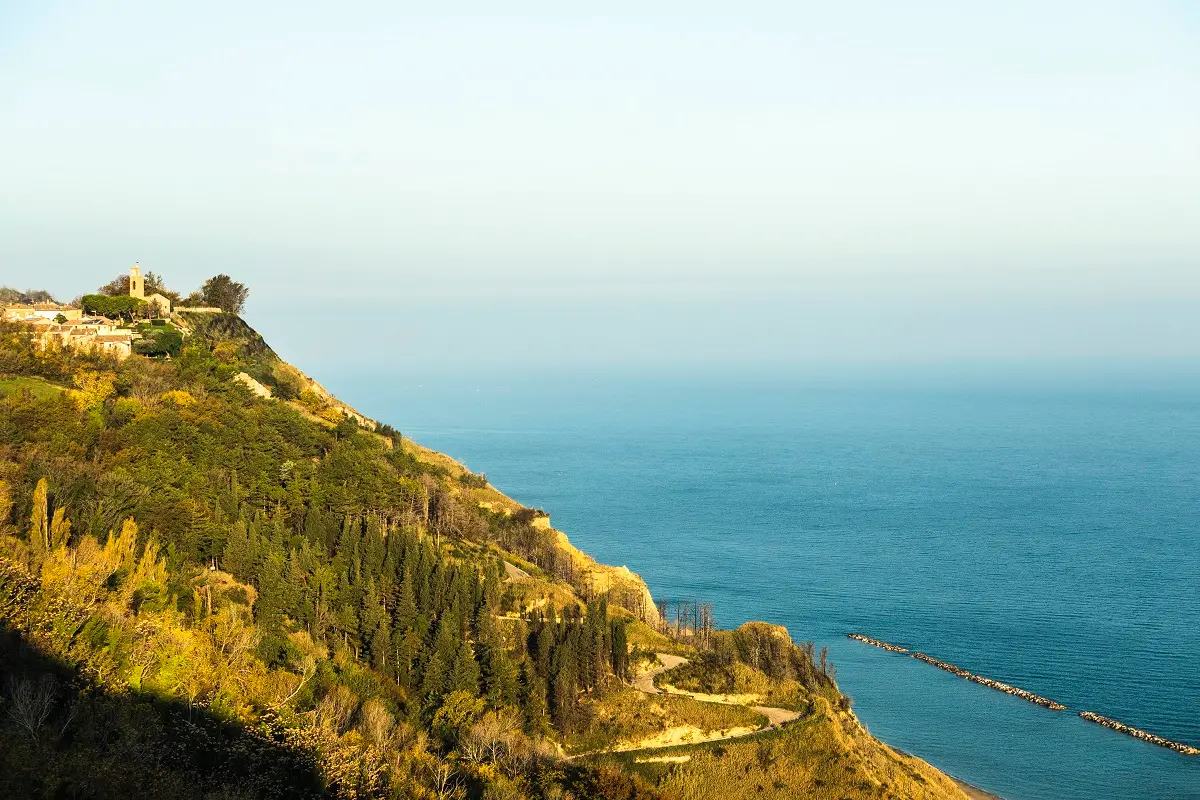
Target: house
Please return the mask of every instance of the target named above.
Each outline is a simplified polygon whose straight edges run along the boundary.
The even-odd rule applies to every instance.
[[[3,309],[3,317],[6,322],[33,322],[37,320],[56,320],[60,315],[68,320],[77,320],[81,318],[83,313],[81,309],[64,306],[54,303],[39,303],[35,304],[22,304],[10,306]]]
[[[60,323],[40,318],[31,323],[35,339],[43,349],[59,348],[85,352],[110,354],[122,359],[131,355],[134,336],[133,332],[119,329],[113,321],[98,317],[88,317]]]
[[[132,354],[132,335],[126,332],[122,334],[97,335],[92,338],[91,349],[105,354],[114,355],[121,359],[126,358]]]

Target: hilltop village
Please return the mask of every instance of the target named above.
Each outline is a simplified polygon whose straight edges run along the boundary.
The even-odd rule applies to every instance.
[[[222,274],[205,283],[205,289],[184,299],[168,291],[153,273],[144,276],[136,263],[126,276],[121,276],[94,294],[84,295],[72,304],[59,304],[39,293],[36,302],[14,302],[3,307],[2,315],[5,322],[25,323],[31,326],[36,340],[43,349],[59,348],[112,355],[122,360],[133,354],[170,357],[177,354],[186,326],[175,310],[204,314],[239,311],[249,291]],[[211,304],[225,299],[224,306]]]

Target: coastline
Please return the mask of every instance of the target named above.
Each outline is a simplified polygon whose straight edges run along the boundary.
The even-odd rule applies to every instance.
[[[929,762],[925,762],[951,779],[970,800],[1005,800],[1005,798],[985,790],[959,778]],[[914,754],[886,743],[889,748],[908,757],[925,761]]]
[[[972,800],[1004,800],[1004,798],[981,789],[973,785],[946,773],[963,792],[966,796]]]
[[[534,524],[553,533],[557,547],[571,556],[573,562],[594,581],[611,588],[632,585],[633,589],[629,611],[643,615],[658,616],[648,583],[637,573],[625,567],[615,567],[604,563],[573,545],[565,534],[551,526],[549,516],[543,512]],[[998,795],[993,794],[962,780],[919,757],[893,747],[882,740],[870,734],[851,710],[850,717],[876,743],[914,759],[950,781],[970,800],[1005,800]],[[486,509],[510,513],[523,509],[522,505],[489,483],[482,488],[462,490],[475,502]],[[469,474],[469,470],[455,458],[437,450],[419,444],[411,439],[405,439],[402,446],[410,449],[418,459],[441,466],[454,474]],[[888,649],[903,650],[869,639],[868,643]],[[650,687],[654,693],[658,693],[651,676]],[[348,410],[361,417],[351,406],[345,406]]]

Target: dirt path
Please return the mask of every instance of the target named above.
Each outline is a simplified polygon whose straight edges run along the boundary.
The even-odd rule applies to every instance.
[[[666,653],[657,654],[662,666],[638,676],[633,681],[634,688],[646,694],[662,694],[661,690],[654,685],[654,678],[670,670],[687,663],[687,659]]]
[[[735,729],[727,733],[714,732],[690,743],[721,741],[745,737],[778,727],[799,718],[800,712],[782,708],[762,706],[750,706],[744,703],[724,699],[718,695],[699,695],[672,688],[671,694],[691,697],[697,701],[745,707],[767,718],[767,724],[757,729]],[[654,679],[658,676],[686,663],[687,659],[667,653],[657,653],[661,666],[636,677],[633,682],[634,688],[648,695],[663,694],[663,691],[654,685]],[[652,744],[631,748],[630,751],[643,752],[678,746],[679,742]]]
[[[796,720],[800,716],[800,712],[792,710],[776,707],[756,706],[750,706],[751,710],[766,716],[769,724],[765,727],[778,727],[789,722]]]
[[[514,582],[526,580],[531,578],[530,574],[504,559],[503,563],[506,573],[507,579]]]

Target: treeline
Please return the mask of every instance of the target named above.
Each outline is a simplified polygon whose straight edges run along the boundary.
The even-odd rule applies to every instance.
[[[0,286],[0,305],[47,303],[55,302],[54,298],[50,292],[43,289],[39,290],[31,289],[23,291],[5,286]]]

